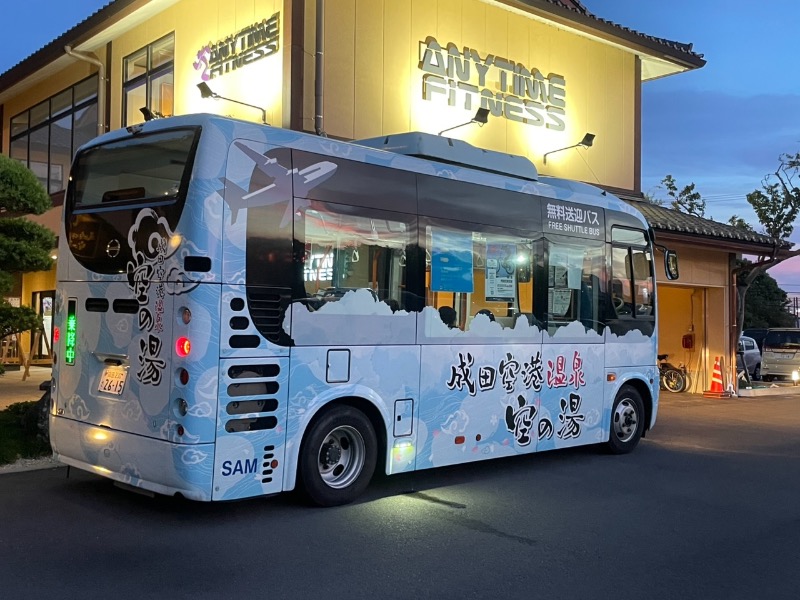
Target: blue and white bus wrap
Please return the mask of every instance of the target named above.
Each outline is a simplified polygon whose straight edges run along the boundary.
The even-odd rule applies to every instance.
[[[436,157],[440,142],[420,134],[350,143],[208,115],[190,115],[156,120],[103,135],[80,149],[73,166],[60,237],[54,325],[58,332],[50,424],[51,443],[58,460],[139,489],[205,501],[228,500],[272,494],[302,486],[316,503],[330,505],[351,501],[365,488],[376,467],[389,474],[591,444],[606,444],[612,452],[628,452],[655,423],[658,403],[656,294],[652,234],[640,213],[627,203],[591,185],[545,178],[515,166],[511,174],[470,164],[467,145],[448,144],[468,156],[463,162]],[[429,158],[410,155],[400,147],[408,142],[433,149]]]

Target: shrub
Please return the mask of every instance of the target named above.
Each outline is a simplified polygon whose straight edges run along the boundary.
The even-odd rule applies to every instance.
[[[43,436],[40,427],[40,407],[44,397],[38,401],[14,403],[0,413],[0,464],[5,464],[13,462],[19,458],[35,458],[49,454],[51,450],[49,443]],[[45,394],[49,405],[49,392]]]

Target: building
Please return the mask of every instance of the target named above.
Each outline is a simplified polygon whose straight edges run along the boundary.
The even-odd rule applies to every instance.
[[[656,38],[601,19],[576,0],[249,0],[233,3],[218,0],[115,0],[0,76],[0,151],[27,163],[52,194],[53,210],[35,219],[57,231],[70,162],[76,148],[99,133],[142,122],[145,113],[159,115],[211,112],[326,135],[332,139],[359,139],[412,130],[436,133],[442,131],[481,147],[529,157],[543,174],[595,183],[633,202],[641,202],[641,86],[650,80],[700,68],[706,63],[689,45]],[[731,263],[735,256],[772,247],[771,239],[648,205],[644,209],[662,244],[673,246],[681,253],[681,280],[662,284],[661,350],[690,365],[697,391],[708,386],[709,357],[732,354],[731,326],[734,299]],[[37,306],[46,318],[55,283],[54,272],[25,275],[19,286],[19,301]],[[485,127],[472,124],[480,107],[489,110]],[[46,348],[34,348],[34,356],[47,362]]]

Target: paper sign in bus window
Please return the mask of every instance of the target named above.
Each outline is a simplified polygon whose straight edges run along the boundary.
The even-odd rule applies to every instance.
[[[486,249],[485,282],[486,300],[494,302],[515,302],[515,296],[516,257],[517,249],[515,244],[488,243]]]

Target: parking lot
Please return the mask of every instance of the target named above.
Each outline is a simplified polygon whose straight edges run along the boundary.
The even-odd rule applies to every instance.
[[[322,597],[335,589],[351,598],[462,598],[531,597],[647,599],[661,598],[794,599],[800,586],[800,459],[800,395],[785,394],[750,398],[711,399],[689,394],[663,394],[657,426],[631,455],[609,456],[593,448],[580,448],[375,479],[363,497],[352,505],[331,509],[310,509],[296,493],[232,503],[204,504],[164,497],[148,498],[116,488],[108,480],[72,469],[54,468],[0,475],[0,578],[4,583],[4,597],[156,598],[299,598]]]

